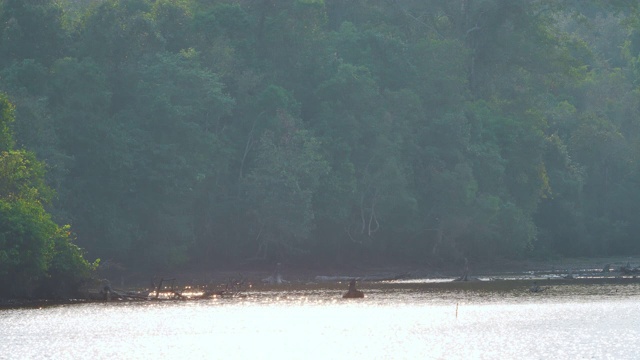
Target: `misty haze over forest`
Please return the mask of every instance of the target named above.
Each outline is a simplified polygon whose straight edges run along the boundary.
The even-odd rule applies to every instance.
[[[7,274],[22,273],[25,279],[44,272],[87,271],[94,259],[109,260],[132,269],[202,269],[215,264],[232,264],[256,259],[327,264],[386,261],[439,264],[489,260],[632,254],[640,250],[640,10],[637,1],[505,0],[219,0],[86,0],[82,1],[4,0],[0,2],[0,201],[0,285],[8,283]]]

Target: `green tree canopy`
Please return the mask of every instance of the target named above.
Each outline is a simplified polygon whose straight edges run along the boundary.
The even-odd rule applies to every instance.
[[[0,125],[0,193],[5,214],[16,221],[5,225],[7,233],[19,231],[15,224],[33,224],[29,233],[14,237],[22,242],[56,248],[42,233],[67,245],[72,236],[47,222],[72,223],[78,242],[93,256],[120,262],[137,271],[236,263],[251,259],[293,259],[335,263],[395,258],[420,264],[539,256],[624,254],[640,250],[637,218],[640,213],[640,13],[637,1],[561,0],[527,1],[495,0],[414,0],[400,1],[284,0],[244,1],[164,0],[30,1],[0,0],[0,91],[6,93]],[[38,264],[61,264],[81,253],[57,257],[46,251],[30,268],[50,271]]]
[[[33,153],[23,150],[13,150],[12,145],[12,135],[8,126],[13,120],[13,107],[5,95],[0,95],[0,136],[2,140],[0,157],[0,297],[29,296],[70,296],[81,283],[89,277],[92,266],[83,258],[80,249],[72,243],[72,238],[69,227],[58,227],[44,208],[51,196],[51,190],[44,184],[44,165],[36,159]]]

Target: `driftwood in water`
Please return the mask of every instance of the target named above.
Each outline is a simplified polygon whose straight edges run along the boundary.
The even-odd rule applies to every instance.
[[[620,273],[624,275],[633,275],[640,274],[640,268],[636,267],[637,268],[632,268],[629,262],[628,264],[627,262],[626,266],[621,266],[620,269]]]
[[[240,273],[239,279],[235,279],[229,278],[226,285],[225,285],[224,289],[212,290],[206,290],[200,296],[196,297],[200,299],[205,299],[215,297],[245,297],[240,295],[241,292],[245,290],[247,285],[247,281],[245,277]]]
[[[170,295],[172,299],[185,299],[185,298],[182,294],[175,290],[174,286],[175,278],[166,279],[162,278],[161,278],[159,283],[156,288],[155,290],[155,294],[154,299],[158,301],[160,293],[166,293]],[[170,288],[166,288],[162,286],[164,282],[170,282]]]
[[[535,280],[530,288],[530,292],[532,292],[536,293],[541,292],[545,290],[545,288],[539,286]]]
[[[263,279],[262,282],[268,284],[273,285],[277,285],[289,283],[290,282],[286,281],[282,278],[281,271],[281,263],[277,263],[274,272],[268,277]]]
[[[335,282],[350,281],[354,279],[358,281],[368,281],[372,282],[379,281],[390,281],[403,279],[408,278],[410,274],[405,272],[405,273],[390,274],[370,275],[358,277],[354,276],[316,276],[315,279],[316,282]]]
[[[573,274],[573,270],[569,270],[569,273],[562,278],[566,279],[570,280],[575,279],[575,278]]]
[[[151,288],[145,291],[129,291],[117,290],[113,288],[108,280],[98,280],[100,283],[97,289],[87,289],[84,295],[84,299],[94,301],[165,301],[210,299],[216,297],[223,297],[227,298],[240,297],[245,297],[241,293],[247,289],[248,283],[247,279],[240,274],[240,278],[229,278],[228,282],[211,288],[193,287],[189,286],[179,287],[175,285],[175,278],[161,278],[157,284],[155,279],[152,279]]]
[[[232,297],[239,296],[239,293],[245,289],[246,279],[241,275],[239,280],[230,278],[223,289],[210,289],[204,290],[199,294],[185,295],[185,292],[179,292],[174,285],[175,278],[169,279],[161,279],[160,282],[156,288],[155,292],[154,300],[188,300],[209,299],[215,297]],[[169,288],[163,288],[163,283],[170,280],[171,284]],[[160,298],[160,294],[165,294],[169,297],[164,296]]]
[[[148,295],[144,295],[137,293],[131,292],[127,292],[119,290],[113,289],[109,281],[105,279],[106,280],[102,280],[102,287],[98,293],[93,293],[93,296],[91,293],[87,293],[86,297],[90,300],[101,300],[105,301],[120,300],[130,301],[143,300],[149,300]]]
[[[343,295],[343,298],[364,298],[364,293],[361,291],[356,289],[355,285],[357,280],[353,279],[352,278],[349,285],[348,292]]]

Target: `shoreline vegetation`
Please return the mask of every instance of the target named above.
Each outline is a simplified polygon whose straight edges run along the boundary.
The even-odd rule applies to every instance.
[[[606,266],[632,277],[639,261],[553,260],[545,262],[496,260],[640,255],[640,1],[518,1],[494,0],[364,1],[322,0],[245,1],[163,0],[0,0],[0,299],[105,297],[148,299],[124,289],[166,289],[167,297],[183,298],[187,286],[216,286],[202,297],[235,294],[245,283],[287,286],[321,282],[323,287],[353,278],[375,282],[412,279],[490,280],[493,274],[546,271],[550,278],[593,272]],[[76,293],[80,284],[87,288],[85,295]]]
[[[467,280],[461,281],[460,272],[452,267],[443,268],[409,267],[395,264],[378,267],[303,269],[294,267],[276,266],[274,270],[241,268],[220,270],[209,272],[180,272],[171,277],[151,276],[149,282],[145,285],[141,275],[126,282],[122,280],[116,285],[113,279],[94,279],[87,283],[74,298],[43,299],[27,298],[0,299],[0,309],[19,308],[39,308],[45,306],[99,302],[150,301],[190,301],[220,298],[231,299],[235,298],[242,299],[257,291],[273,291],[285,294],[303,289],[336,289],[345,290],[350,281],[354,279],[365,289],[373,284],[400,287],[417,283],[432,290],[490,291],[502,291],[520,289],[524,292],[540,292],[550,286],[558,286],[582,283],[604,285],[640,283],[640,257],[619,257],[615,258],[579,258],[537,261],[509,261],[471,265]]]

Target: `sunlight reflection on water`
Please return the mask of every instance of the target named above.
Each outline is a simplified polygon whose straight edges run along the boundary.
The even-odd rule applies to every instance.
[[[366,299],[353,301],[340,298],[341,290],[298,289],[259,291],[251,292],[246,299],[220,299],[185,302],[176,301],[137,303],[82,304],[33,309],[0,310],[0,359],[72,359],[89,358],[98,359],[165,358],[214,359],[219,358],[298,359],[302,358],[447,359],[561,359],[594,358],[635,359],[640,352],[640,311],[638,286],[617,293],[625,295],[614,297],[600,294],[577,297],[558,291],[536,297],[521,290],[510,292],[490,292],[461,290],[443,291],[428,291],[424,289],[369,286]],[[574,293],[581,289],[570,289]]]

